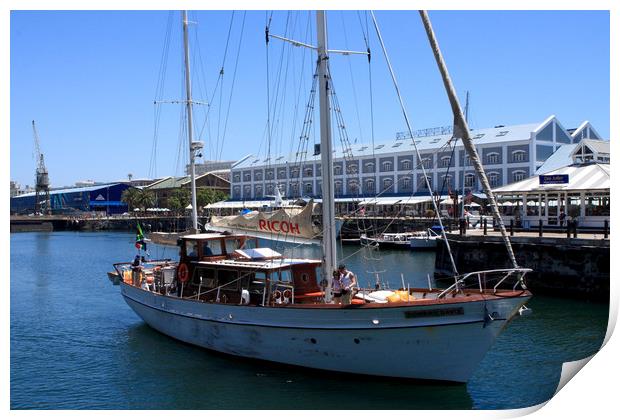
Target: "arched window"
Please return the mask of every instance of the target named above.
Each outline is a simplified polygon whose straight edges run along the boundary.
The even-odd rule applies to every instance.
[[[448,187],[448,186],[452,186],[452,176],[450,175],[444,175],[442,178],[443,186]]]
[[[374,172],[375,170],[375,163],[373,162],[369,162],[365,164],[366,173],[367,172]]]
[[[489,172],[488,176],[490,185],[492,187],[496,187],[499,185],[499,181],[500,177],[499,178],[499,173],[495,172]]]
[[[304,168],[304,173],[306,177],[312,177],[313,173],[313,168],[311,166]]]
[[[410,170],[411,168],[411,160],[407,159],[403,160],[402,161],[402,169],[405,170]]]
[[[313,192],[313,184],[309,182],[304,184],[304,193],[307,194],[312,194]]]
[[[432,159],[428,157],[421,159],[422,165],[425,169],[431,169],[432,167]]]
[[[391,171],[393,170],[393,166],[391,161],[384,161],[382,164],[382,169],[384,172]]]
[[[335,195],[342,195],[343,185],[342,186],[342,181],[335,181],[334,185],[335,189]]]
[[[443,156],[441,159],[442,168],[443,167],[449,167],[451,163],[451,157],[449,156]]]
[[[375,189],[375,180],[371,179],[367,179],[369,180],[366,180],[366,187],[367,191],[374,191]]]
[[[500,157],[499,153],[495,152],[489,152],[491,153],[487,153],[486,158],[487,156],[487,164],[498,164],[499,162],[499,157]]]
[[[516,150],[512,152],[512,161],[515,162],[520,162],[525,161],[526,152],[523,150]]]
[[[357,180],[351,180],[348,182],[349,192],[352,194],[358,194],[359,190],[359,186]]]
[[[466,174],[465,177],[465,187],[474,187],[475,179],[475,178],[474,174]]]
[[[403,190],[404,189],[409,189],[411,186],[411,178],[409,177],[403,177],[401,181]]]
[[[335,165],[334,164],[333,170],[335,175],[342,175],[342,166],[339,164]]]
[[[349,174],[356,174],[358,171],[358,165],[354,163],[351,163],[347,165],[347,170]]]
[[[514,182],[522,181],[525,177],[526,172],[524,171],[518,170],[520,171],[514,171],[512,175],[513,181]]]
[[[383,188],[385,189],[389,189],[393,184],[393,180],[391,178],[387,178],[383,180]]]

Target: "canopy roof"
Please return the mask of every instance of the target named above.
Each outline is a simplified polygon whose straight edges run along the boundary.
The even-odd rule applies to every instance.
[[[538,175],[530,178],[495,189],[493,190],[497,194],[549,191],[610,191],[610,164],[592,163],[591,164],[571,165],[562,167],[544,174],[545,175],[568,175],[569,182],[565,184],[540,184]]]

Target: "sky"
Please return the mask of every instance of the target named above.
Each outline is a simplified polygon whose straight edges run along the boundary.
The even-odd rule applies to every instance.
[[[36,164],[31,120],[35,120],[52,187],[69,186],[80,180],[113,181],[124,179],[131,173],[136,178],[182,175],[187,158],[183,106],[173,102],[184,99],[181,24],[180,12],[154,11],[10,11],[10,178],[23,185],[33,185]],[[430,16],[450,72],[463,104],[466,90],[470,92],[470,127],[475,128],[539,122],[554,114],[566,128],[574,128],[588,119],[603,137],[610,138],[610,28],[608,11],[433,11]],[[195,105],[195,137],[205,142],[204,158],[236,160],[248,154],[288,154],[297,151],[312,81],[314,60],[312,51],[273,39],[265,46],[265,26],[270,17],[270,33],[315,44],[314,16],[305,11],[236,11],[190,11],[193,98],[207,104]],[[334,86],[350,142],[387,142],[406,127],[369,12],[329,11],[329,48],[366,51],[366,38],[371,51],[370,65],[363,55],[331,55],[330,64]],[[450,125],[452,118],[446,95],[417,11],[376,11],[376,17],[414,129]],[[318,141],[318,116],[310,127],[307,148]]]

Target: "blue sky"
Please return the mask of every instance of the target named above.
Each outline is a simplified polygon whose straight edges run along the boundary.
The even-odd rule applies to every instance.
[[[156,160],[152,162],[156,90],[168,19],[173,19],[162,100],[183,98],[180,15],[162,11],[12,11],[10,34],[11,132],[10,179],[32,186],[35,167],[31,121],[35,119],[53,186],[71,185],[77,180],[115,181],[131,173],[136,177],[181,175],[186,155],[182,139],[182,106],[174,104],[162,104],[157,134]],[[535,122],[554,114],[569,129],[588,119],[605,139],[609,137],[609,13],[604,11],[436,11],[430,15],[457,90],[463,99],[466,90],[471,91],[471,126],[475,128]],[[244,11],[190,11],[190,20],[197,22],[192,31],[194,100],[211,101],[211,106],[196,106],[196,130],[206,145],[205,158],[237,159],[249,153],[265,154],[267,147],[267,64],[264,34],[267,12],[247,11],[241,34]],[[378,11],[376,15],[415,129],[447,125],[453,121],[441,81],[416,11]],[[369,40],[372,53],[371,68],[363,56],[333,56],[330,61],[336,90],[350,141],[371,142],[370,81],[372,85],[375,142],[387,141],[405,126],[373,27],[369,21]],[[313,57],[310,52],[272,39],[268,48],[272,154],[295,152],[310,88]],[[365,50],[366,12],[328,12],[330,49]],[[273,13],[270,32],[314,43],[314,17],[303,11]],[[229,40],[222,83],[217,84],[227,39]],[[310,143],[317,141],[317,126],[311,130]],[[239,59],[233,88],[235,62],[240,44]]]

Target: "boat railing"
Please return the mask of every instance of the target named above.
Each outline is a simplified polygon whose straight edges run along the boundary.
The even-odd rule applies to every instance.
[[[499,280],[495,284],[493,288],[493,294],[496,294],[499,286],[512,276],[516,276],[516,280],[512,285],[512,289],[514,292],[519,285],[524,289],[526,289],[524,278],[527,273],[532,271],[532,269],[526,268],[511,268],[509,269],[500,269],[484,270],[471,272],[458,276],[454,277],[454,283],[439,294],[437,298],[442,298],[452,291],[457,292],[468,285],[477,283],[478,289],[482,294],[487,289],[486,284],[491,280],[487,279],[487,275],[495,276],[499,276]]]

